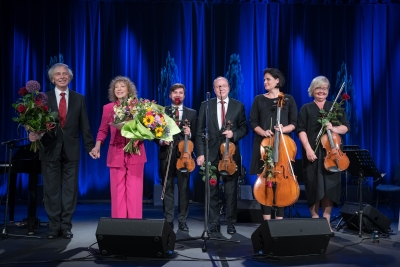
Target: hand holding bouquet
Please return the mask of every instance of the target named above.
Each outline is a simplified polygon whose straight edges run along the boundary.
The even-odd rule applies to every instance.
[[[57,112],[51,112],[46,104],[48,99],[47,95],[43,92],[39,92],[41,87],[37,81],[32,80],[27,82],[26,86],[21,88],[17,93],[23,97],[11,105],[16,111],[18,116],[13,118],[13,122],[14,121],[19,123],[18,128],[21,124],[25,127],[28,132],[33,132],[37,134],[41,134],[52,129],[57,125],[56,120],[58,116]],[[40,140],[38,140],[31,143],[31,149],[35,152],[42,147]]]
[[[121,131],[121,135],[131,140],[124,148],[124,151],[133,154],[141,154],[138,146],[138,142],[144,140],[152,140],[156,138],[165,141],[173,141],[173,135],[179,133],[180,131],[174,120],[165,114],[165,108],[154,103],[156,102],[145,99],[138,99],[130,96],[126,101],[118,102],[118,100],[114,106],[115,115],[114,120],[114,124],[123,124]]]

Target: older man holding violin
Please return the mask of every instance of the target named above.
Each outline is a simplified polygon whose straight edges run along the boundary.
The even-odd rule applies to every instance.
[[[226,166],[228,164],[219,164],[221,160],[227,159],[226,150],[221,145],[229,144],[235,146],[235,152],[231,157],[240,168],[241,157],[238,142],[248,134],[248,126],[246,121],[244,104],[234,99],[228,97],[230,89],[229,84],[227,79],[223,77],[217,77],[214,81],[214,91],[217,97],[209,100],[209,110],[210,116],[208,126],[209,132],[209,162],[220,170],[217,174],[218,181],[223,176],[225,200],[226,200],[226,215],[227,233],[232,234],[236,233],[235,225],[237,218],[237,191],[238,173],[237,168],[233,173],[229,173],[229,170],[221,170],[218,165]],[[205,156],[206,145],[204,137],[206,125],[206,118],[207,102],[203,102],[200,108],[198,125],[196,137],[197,165],[202,166],[205,162]],[[218,196],[218,184],[210,188],[210,228],[210,232],[220,232],[220,214]],[[230,122],[230,129],[225,127]]]
[[[160,147],[159,154],[159,172],[165,186],[164,191],[163,207],[165,220],[167,221],[173,230],[174,226],[174,212],[175,208],[174,201],[174,177],[177,177],[179,194],[178,215],[178,228],[182,231],[189,231],[187,224],[187,220],[189,209],[189,188],[190,172],[193,171],[195,165],[189,149],[193,150],[193,144],[191,140],[194,140],[197,122],[197,112],[183,105],[186,90],[184,84],[176,83],[171,86],[169,96],[172,101],[171,105],[165,108],[166,114],[175,119],[177,123],[182,130],[181,133],[173,135],[173,142],[168,142],[160,140],[155,140]]]

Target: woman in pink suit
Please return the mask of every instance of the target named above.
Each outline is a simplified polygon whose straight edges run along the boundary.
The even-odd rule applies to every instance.
[[[112,218],[142,218],[143,175],[145,162],[147,161],[145,149],[143,143],[139,142],[140,155],[128,153],[124,152],[124,147],[130,140],[121,135],[121,125],[117,125],[113,123],[114,119],[114,112],[113,108],[115,102],[128,98],[128,95],[137,96],[137,91],[135,86],[128,77],[118,76],[111,81],[109,88],[109,99],[111,103],[104,105],[101,123],[97,135],[95,148],[92,150],[99,159],[100,155],[100,149],[110,130],[111,134],[107,158],[107,165],[110,170],[111,209],[111,214]]]

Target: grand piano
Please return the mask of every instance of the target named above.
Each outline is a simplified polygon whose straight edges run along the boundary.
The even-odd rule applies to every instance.
[[[28,187],[28,209],[27,224],[28,234],[34,234],[34,229],[37,224],[38,220],[36,216],[37,200],[37,191],[38,177],[41,172],[41,166],[39,158],[38,152],[30,151],[30,144],[26,145],[20,146],[15,146],[15,148],[18,148],[14,155],[13,154],[11,165],[12,165],[11,170],[9,192],[9,221],[12,222],[14,221],[15,200],[16,194],[16,189],[17,173],[25,173],[29,174]],[[3,162],[0,169],[1,173],[5,172],[8,176],[8,170],[9,162]]]

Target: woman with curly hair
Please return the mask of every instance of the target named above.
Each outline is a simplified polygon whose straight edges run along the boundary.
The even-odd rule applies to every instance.
[[[118,76],[111,81],[108,92],[110,103],[103,106],[103,112],[101,121],[96,140],[96,144],[93,151],[98,159],[100,156],[100,149],[110,130],[111,134],[107,158],[107,165],[110,170],[111,211],[111,218],[142,218],[143,175],[145,162],[147,161],[145,149],[143,143],[139,142],[138,146],[140,153],[136,154],[128,153],[124,151],[124,147],[130,140],[121,135],[121,124],[114,124],[114,105],[118,105],[129,97],[137,97],[137,91],[135,86],[128,77]]]

